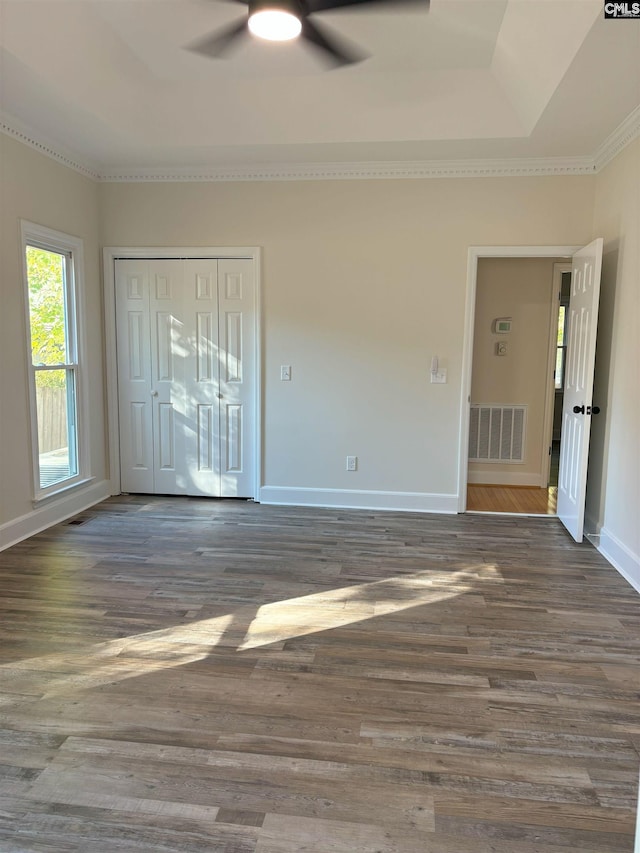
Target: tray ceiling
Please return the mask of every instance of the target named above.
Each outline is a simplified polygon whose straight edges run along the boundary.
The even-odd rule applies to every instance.
[[[589,157],[640,103],[640,21],[603,21],[602,2],[589,0],[432,0],[430,12],[375,8],[367,12],[343,10],[322,16],[322,20],[371,54],[369,59],[358,65],[328,71],[313,51],[298,44],[264,44],[249,39],[225,60],[209,60],[184,49],[191,41],[247,13],[243,5],[205,0],[0,0],[0,107],[5,122],[78,157],[102,175],[137,169],[198,169],[258,164],[353,163],[380,161]]]

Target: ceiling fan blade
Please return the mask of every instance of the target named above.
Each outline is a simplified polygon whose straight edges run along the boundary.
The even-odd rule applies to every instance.
[[[302,24],[302,31],[301,36],[321,50],[325,59],[332,65],[339,66],[357,63],[367,58],[367,55],[342,39],[340,39],[334,34],[329,35],[326,28],[319,28],[317,24],[313,23],[306,17]]]
[[[305,6],[309,14],[346,7],[363,6],[381,6],[385,5],[397,8],[402,6],[423,7],[426,12],[429,8],[430,0],[306,0]]]
[[[243,36],[247,34],[247,21],[244,17],[242,20],[220,29],[188,45],[187,49],[193,52],[212,58],[216,58],[225,54]]]

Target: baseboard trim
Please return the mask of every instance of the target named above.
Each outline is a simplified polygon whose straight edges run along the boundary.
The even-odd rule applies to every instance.
[[[453,494],[441,494],[361,490],[319,489],[272,486],[263,486],[260,491],[260,503],[275,505],[310,506],[332,508],[378,510],[454,514],[458,513],[458,496]]]
[[[489,485],[517,486],[545,488],[547,484],[543,485],[540,473],[515,472],[485,471],[468,471],[468,484]]]
[[[25,539],[30,537],[83,511],[109,497],[111,491],[109,481],[103,480],[69,494],[62,496],[53,503],[47,504],[0,526],[0,551],[10,547]]]
[[[606,528],[602,527],[600,531],[598,550],[627,581],[640,593],[640,556],[634,553]]]

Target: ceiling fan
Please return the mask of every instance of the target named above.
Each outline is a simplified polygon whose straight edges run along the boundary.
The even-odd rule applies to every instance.
[[[226,27],[215,31],[189,45],[187,49],[211,58],[221,57],[249,34],[271,41],[287,41],[300,37],[320,51],[326,61],[335,66],[353,64],[366,58],[365,54],[330,30],[310,19],[317,13],[349,7],[366,8],[385,5],[397,8],[406,5],[421,6],[428,11],[430,0],[231,0],[248,6],[248,15]]]

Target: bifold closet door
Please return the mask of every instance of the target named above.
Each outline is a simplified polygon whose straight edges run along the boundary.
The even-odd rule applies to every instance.
[[[223,497],[255,497],[257,455],[256,364],[256,292],[253,261],[244,259],[218,259],[218,340],[216,348],[217,383],[218,421],[217,469],[220,477],[219,495]],[[188,269],[198,262],[190,261],[186,263]]]
[[[245,497],[253,496],[255,459],[254,290],[252,262],[245,260],[120,260],[116,262],[116,292],[121,468],[121,489],[126,492]]]

